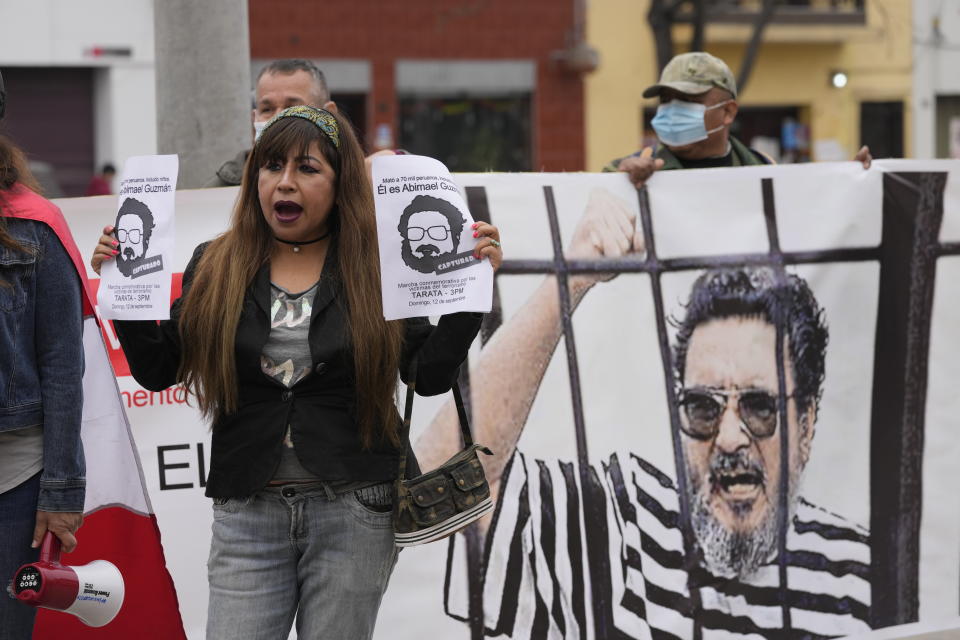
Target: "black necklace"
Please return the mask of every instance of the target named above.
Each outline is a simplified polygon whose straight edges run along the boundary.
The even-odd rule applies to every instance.
[[[295,241],[282,239],[275,236],[275,240],[288,245],[293,245],[293,252],[300,252],[300,247],[304,245],[312,244],[320,241],[326,238],[330,235],[330,230],[322,235],[314,239],[306,241]]]

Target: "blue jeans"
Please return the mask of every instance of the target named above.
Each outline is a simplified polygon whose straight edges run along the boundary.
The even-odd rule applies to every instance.
[[[39,556],[39,549],[31,549],[32,536],[35,525],[41,474],[38,473],[18,486],[0,495],[0,640],[31,640],[36,608],[22,604],[8,595],[7,587],[19,567],[37,560]]]
[[[366,498],[385,486],[389,496],[389,485],[337,494],[321,483],[266,488],[245,499],[215,500],[208,573],[210,592],[207,627],[207,640],[273,640],[287,637],[295,616],[298,639],[308,640],[332,638],[358,640],[371,638],[382,596],[398,556],[394,542],[389,497],[381,510],[367,505],[383,503]]]

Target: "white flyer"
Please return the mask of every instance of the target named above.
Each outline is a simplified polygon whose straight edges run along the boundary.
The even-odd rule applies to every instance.
[[[117,213],[113,224],[118,253],[114,259],[103,261],[97,299],[100,316],[107,319],[134,320],[160,320],[169,319],[172,265],[174,242],[174,207],[178,170],[178,155],[153,155],[127,158],[121,178]]]
[[[381,264],[384,315],[387,320],[421,316],[433,316],[462,311],[489,312],[492,304],[493,270],[488,260],[478,260],[472,252],[479,239],[474,238],[473,220],[458,186],[444,165],[433,158],[411,155],[375,157],[372,171]]]

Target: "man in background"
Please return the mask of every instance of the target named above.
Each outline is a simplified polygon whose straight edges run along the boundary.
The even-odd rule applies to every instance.
[[[86,196],[109,195],[113,193],[112,186],[116,171],[113,164],[108,163],[103,165],[100,173],[93,176],[88,186],[84,195]]]
[[[646,88],[642,94],[644,98],[659,98],[660,103],[651,124],[659,140],[656,149],[647,148],[626,157],[613,160],[603,170],[627,172],[632,183],[639,189],[656,170],[692,169],[773,164],[772,159],[746,145],[729,132],[738,114],[738,92],[733,74],[724,61],[706,52],[690,52],[675,56],[663,69],[658,83]],[[866,170],[872,161],[868,146],[862,146],[853,159],[860,162]]]
[[[310,61],[302,59],[283,59],[272,62],[262,69],[258,75],[255,86],[252,120],[254,140],[270,118],[283,109],[299,105],[307,105],[333,112],[337,112],[337,106],[330,98],[330,94],[325,77],[321,70]],[[206,183],[204,187],[219,187],[236,186],[240,184],[244,165],[250,149],[246,149],[223,164],[217,171],[215,176]]]

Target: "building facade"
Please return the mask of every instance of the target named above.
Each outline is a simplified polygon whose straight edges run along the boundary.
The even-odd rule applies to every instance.
[[[296,57],[312,59],[325,71],[334,98],[359,129],[369,149],[398,148],[439,158],[454,171],[571,171],[584,169],[583,75],[567,62],[575,45],[582,40],[582,0],[498,0],[451,2],[436,0],[408,3],[357,0],[349,3],[324,3],[287,0],[249,0],[251,56],[255,70],[271,59]]]
[[[30,2],[0,2],[0,64],[8,94],[7,114],[0,131],[25,150],[49,197],[82,195],[97,168],[110,161],[119,167],[127,156],[156,153],[156,126],[153,9],[152,0],[96,0],[88,3],[68,0],[31,0]]]
[[[928,0],[914,0],[914,56],[913,127],[915,132],[914,153],[917,158],[960,158],[960,3]]]
[[[272,58],[293,57],[312,58],[326,73],[335,99],[354,122],[369,150],[397,147],[438,157],[456,171],[599,170],[606,162],[655,141],[648,124],[657,104],[639,95],[657,76],[653,37],[646,17],[653,0],[557,0],[387,3],[365,0],[334,4],[287,0],[248,0],[252,73]],[[747,87],[742,93],[736,135],[785,161],[849,159],[863,141],[871,145],[875,156],[946,157],[960,153],[960,20],[960,6],[929,0],[791,0],[784,3],[768,27]],[[29,3],[0,3],[0,62],[11,98],[3,129],[50,178],[49,195],[80,195],[98,166],[157,151],[153,2],[149,0],[34,0]],[[746,0],[707,0],[706,48],[739,69],[759,2]],[[672,28],[677,51],[685,51],[693,30],[682,22]],[[832,79],[842,72],[846,86],[833,86]],[[599,52],[599,67],[595,66],[589,47]]]

